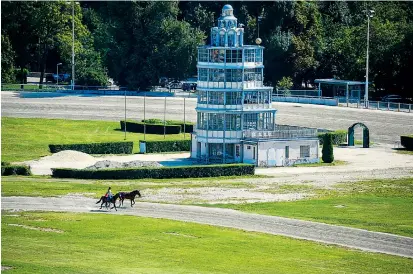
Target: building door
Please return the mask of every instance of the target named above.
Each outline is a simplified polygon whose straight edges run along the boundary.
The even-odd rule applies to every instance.
[[[279,149],[276,149],[275,152],[276,166],[283,166],[283,150]]]
[[[197,158],[200,158],[201,156],[201,142],[197,142]]]

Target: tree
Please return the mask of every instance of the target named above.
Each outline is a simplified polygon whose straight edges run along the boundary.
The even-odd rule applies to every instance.
[[[293,85],[293,83],[291,77],[284,77],[279,81],[277,83],[277,88],[280,89],[285,90],[289,90]]]
[[[1,35],[1,71],[2,83],[12,83],[16,80],[14,64],[15,53],[13,49],[12,48],[10,41],[7,35]]]
[[[332,139],[332,134],[330,133],[325,133],[324,136],[322,152],[322,158],[323,162],[328,163],[332,163],[334,160],[333,148]]]

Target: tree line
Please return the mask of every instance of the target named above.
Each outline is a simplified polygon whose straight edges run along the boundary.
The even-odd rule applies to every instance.
[[[57,63],[63,62],[62,69],[71,72],[72,36],[72,11],[74,7],[76,84],[93,85],[106,85],[109,76],[119,85],[134,89],[146,89],[158,83],[159,77],[163,76],[180,79],[196,75],[197,47],[208,42],[211,27],[215,26],[224,2],[169,2],[156,1],[140,2],[106,2],[84,1],[77,3],[64,1],[38,2],[2,2],[2,28],[1,32],[2,54],[2,83],[16,81],[16,76],[25,69],[43,72],[54,72]],[[375,10],[374,16],[370,20],[369,78],[373,96],[393,93],[412,98],[412,84],[410,79],[413,68],[413,2],[310,1],[293,1],[261,2],[227,1],[233,6],[235,15],[245,26],[245,44],[254,44],[259,32],[264,49],[265,80],[268,85],[295,88],[309,87],[315,78],[331,78],[364,81],[366,72],[367,23],[366,10]]]

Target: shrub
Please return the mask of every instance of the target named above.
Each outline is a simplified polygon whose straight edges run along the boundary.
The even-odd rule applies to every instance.
[[[332,139],[332,135],[331,133],[327,133],[325,134],[324,135],[324,139],[322,151],[322,158],[323,162],[327,163],[331,163],[334,161],[333,148]]]
[[[31,171],[29,166],[19,165],[7,165],[3,166],[2,164],[1,169],[1,174],[2,176],[17,175],[23,175],[27,176],[31,175]]]
[[[401,140],[401,145],[407,149],[408,150],[413,151],[413,135],[408,135],[404,136],[400,136]]]
[[[79,151],[90,154],[132,154],[133,148],[133,142],[110,142],[106,143],[97,143],[75,144],[50,144],[49,147],[51,153],[54,153],[65,150],[72,150]]]
[[[332,143],[333,145],[337,145],[348,142],[347,141],[347,131],[345,130],[335,130],[337,131],[328,132],[332,137]],[[324,139],[325,134],[328,134],[326,133],[318,133],[318,137],[319,139],[320,145],[323,145]]]
[[[134,122],[126,121],[126,130],[129,132],[144,133],[144,124],[146,123],[140,122]],[[148,124],[147,122],[146,127],[146,133],[151,134],[164,134],[164,125],[162,124]],[[181,133],[181,126],[179,125],[165,125],[165,134],[177,134]],[[125,122],[120,120],[121,130],[125,130]]]
[[[250,164],[224,164],[220,165],[188,166],[153,168],[139,168],[117,169],[106,169],[94,170],[82,169],[84,170],[74,169],[58,168],[52,169],[52,177],[63,178],[94,179],[138,179],[151,178],[155,179],[176,178],[193,178],[206,177],[229,176],[253,175],[255,171],[255,166]]]
[[[181,126],[181,132],[189,133],[193,132],[193,129],[194,123],[189,122],[185,122],[177,120],[166,120],[165,124],[168,125],[177,125]],[[163,120],[159,119],[145,119],[147,120],[142,120],[142,122],[146,122],[148,124],[154,124],[163,125]]]
[[[190,151],[191,141],[192,140],[176,140],[174,141],[139,141],[141,142],[145,142],[146,144],[146,153],[168,152],[179,151]]]

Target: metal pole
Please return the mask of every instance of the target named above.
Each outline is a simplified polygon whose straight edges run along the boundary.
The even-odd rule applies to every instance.
[[[126,140],[126,121],[127,117],[126,116],[126,90],[125,88],[124,95],[124,140]]]
[[[74,50],[75,37],[74,30],[74,9],[75,1],[73,0],[72,5],[72,90],[74,90],[75,82],[75,60],[74,55],[75,57]],[[125,130],[126,128],[126,118],[125,120]]]
[[[184,96],[184,128],[183,126],[184,130],[184,141],[186,137],[186,133],[185,135],[186,131],[186,121],[185,117],[186,119],[185,115],[186,117],[185,113],[186,109],[185,100],[186,99]]]
[[[166,117],[166,95],[164,98],[164,140],[166,137],[166,119],[165,121]]]
[[[369,20],[371,16],[372,18],[372,13],[375,12],[371,10],[367,10],[368,27],[367,28],[367,44],[366,61],[366,75],[365,92],[365,103],[367,108],[368,106],[368,98],[369,100],[368,93],[368,79],[369,73],[368,75],[369,65]]]
[[[146,141],[146,92],[144,92],[144,141]]]
[[[58,88],[59,83],[58,85],[59,76],[58,69],[59,64],[57,64],[57,90]]]

